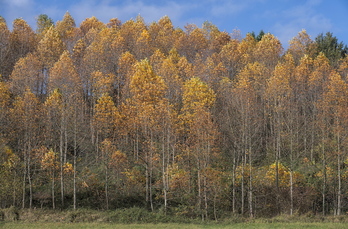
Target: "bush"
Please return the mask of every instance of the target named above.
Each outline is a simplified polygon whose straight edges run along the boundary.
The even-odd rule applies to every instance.
[[[19,220],[19,212],[15,207],[11,206],[12,207],[3,210],[2,212],[3,216],[1,217],[5,220],[10,221],[15,221]]]

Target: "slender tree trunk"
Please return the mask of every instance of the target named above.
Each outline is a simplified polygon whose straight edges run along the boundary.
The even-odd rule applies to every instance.
[[[162,177],[164,201],[164,211],[166,215],[167,209],[167,184],[166,179],[166,166],[165,149],[165,134],[163,131],[162,146]]]
[[[32,181],[31,177],[30,164],[31,162],[30,153],[28,153],[28,162],[27,167],[28,165],[27,172],[28,170],[27,176],[28,174],[29,190],[29,209],[32,209],[33,197]]]
[[[204,175],[203,179],[203,183],[204,187],[203,185],[204,195],[204,205],[205,203],[204,208],[205,209],[204,212],[205,218],[208,219],[208,205],[207,190],[207,182],[206,175]]]
[[[338,172],[337,177],[338,175],[338,191],[337,196],[338,194],[337,199],[337,215],[341,215],[342,199],[341,201],[342,193],[342,189],[341,172],[341,164],[340,166],[341,162],[341,152],[338,151],[337,159],[338,167],[337,166],[338,171],[336,172]]]
[[[249,214],[250,218],[252,218],[254,217],[253,206],[253,188],[252,181],[253,183],[252,176],[252,159],[251,150],[251,146],[250,144],[249,153]]]
[[[76,110],[75,111],[75,115],[74,132],[74,148],[73,165],[73,209],[76,210],[76,177],[76,169],[77,151],[77,119],[76,121],[77,117]]]
[[[153,144],[153,133],[151,129],[150,131],[150,140],[151,144],[149,166],[150,164],[149,169],[149,198],[150,202],[151,210],[154,211],[153,201],[152,192],[152,185],[153,169],[153,165],[152,165],[154,145]]]
[[[61,194],[61,208],[64,208],[64,187],[63,170],[63,160],[64,154],[63,150],[64,144],[63,138],[64,132],[63,123],[63,119],[62,117],[61,123],[60,140],[60,172]]]
[[[22,209],[26,208],[25,207],[26,187],[26,182],[27,170],[27,166],[25,165],[24,167],[23,180],[22,193],[23,191],[22,200]],[[25,159],[24,157],[25,164],[27,160],[26,159],[26,155],[24,155]]]
[[[105,166],[105,190],[106,206],[107,211],[109,208],[109,200],[108,185],[109,180],[108,177],[108,168],[107,164]],[[104,163],[109,163],[107,161]]]
[[[293,201],[293,147],[292,132],[292,128],[290,131],[290,214],[292,217],[294,208]]]
[[[325,209],[326,207],[326,185],[327,179],[326,162],[325,144],[325,139],[324,137],[325,135],[323,130],[322,145],[322,153],[323,161],[322,159],[323,167],[323,178],[322,195],[322,213],[324,217],[326,213]]]
[[[242,169],[241,174],[242,172],[241,181],[241,213],[243,216],[244,212],[244,198],[245,194],[244,191],[245,193],[244,186],[244,169],[245,165],[244,154],[242,157]]]
[[[51,188],[52,198],[52,208],[55,209],[55,188],[54,190],[55,186],[55,176],[54,167],[52,170],[52,184]]]
[[[234,150],[233,166],[232,173],[232,212],[235,213],[236,211],[236,191],[235,182],[236,174],[235,176],[236,164],[236,154]]]

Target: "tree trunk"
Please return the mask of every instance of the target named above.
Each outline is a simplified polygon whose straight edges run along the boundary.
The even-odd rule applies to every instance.
[[[63,210],[64,206],[64,187],[63,170],[63,160],[64,154],[63,150],[64,144],[63,138],[64,132],[63,123],[63,119],[62,117],[61,123],[60,140],[60,172],[61,194],[61,207]]]
[[[254,217],[253,208],[253,194],[252,177],[252,160],[251,151],[251,147],[250,145],[249,152],[249,214],[250,218],[252,218]]]
[[[75,115],[74,132],[74,147],[73,164],[73,209],[76,210],[76,177],[76,169],[77,151],[77,123],[76,117],[77,119],[76,111],[75,109]]]
[[[107,164],[105,166],[105,190],[106,206],[107,211],[109,208],[109,200],[108,185],[108,168]],[[107,161],[104,163],[109,163]]]
[[[326,188],[327,176],[326,165],[326,161],[325,144],[324,132],[323,130],[323,135],[322,142],[323,146],[322,147],[322,152],[323,162],[322,160],[323,166],[323,178],[322,195],[322,213],[324,217],[326,213],[325,209],[326,207]]]

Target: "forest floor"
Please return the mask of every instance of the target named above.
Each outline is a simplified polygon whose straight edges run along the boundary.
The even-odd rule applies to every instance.
[[[311,214],[291,216],[287,215],[280,215],[269,218],[254,218],[242,217],[239,215],[231,215],[221,218],[217,221],[213,220],[209,220],[202,222],[200,218],[180,217],[173,215],[168,215],[158,212],[150,212],[145,209],[135,207],[127,209],[120,209],[111,211],[101,211],[88,209],[68,210],[31,209],[16,209],[12,207],[7,209],[0,209],[0,229],[4,228],[19,229],[25,228],[32,229],[44,229],[48,228],[53,229],[74,229],[81,228],[83,229],[96,228],[110,229],[108,228],[129,229],[137,228],[140,229],[160,229],[164,228],[169,229],[199,229],[197,228],[218,229],[228,228],[237,229],[263,229],[282,228],[287,229],[294,228],[299,229],[304,228],[309,229],[313,228],[318,229],[339,229],[348,228],[348,215],[336,216],[323,216]]]
[[[290,229],[294,228],[299,229],[304,228],[309,229],[313,228],[318,229],[342,229],[347,228],[347,224],[343,223],[246,223],[224,224],[178,224],[174,223],[156,224],[130,224],[98,223],[53,223],[37,222],[33,223],[13,222],[7,223],[0,223],[0,228],[9,229],[20,229],[24,228],[31,229],[48,229],[46,228],[55,229],[87,229],[98,228],[107,229],[111,228],[124,229],[160,229],[164,228],[169,229],[201,229],[199,228],[208,229],[229,229],[227,228],[236,229],[270,229],[274,228],[285,229]]]

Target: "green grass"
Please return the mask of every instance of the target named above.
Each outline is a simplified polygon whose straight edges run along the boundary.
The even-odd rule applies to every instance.
[[[199,228],[208,229],[229,229],[227,228],[236,229],[270,229],[274,228],[285,229],[303,229],[344,229],[348,227],[348,225],[343,223],[248,223],[226,224],[177,224],[173,223],[163,224],[118,224],[96,223],[31,223],[11,222],[9,223],[0,223],[0,228],[9,229],[20,229],[24,228],[33,229],[47,229],[45,228],[54,229],[90,229],[94,228],[109,229],[115,229],[113,228],[122,229],[176,229],[178,228],[183,229],[201,229]]]

